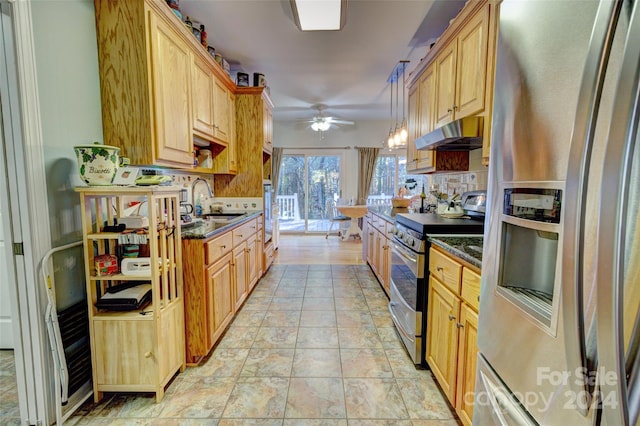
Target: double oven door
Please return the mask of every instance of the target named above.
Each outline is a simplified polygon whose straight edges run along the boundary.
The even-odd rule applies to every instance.
[[[424,292],[426,288],[425,265],[426,259],[424,247],[419,251],[413,250],[395,236],[390,243],[391,249],[391,273],[389,310],[394,323],[405,346],[415,365],[421,365],[423,361],[423,347],[424,337],[422,321],[424,302]]]

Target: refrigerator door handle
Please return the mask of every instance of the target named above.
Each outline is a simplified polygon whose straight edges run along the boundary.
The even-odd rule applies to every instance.
[[[599,107],[605,76],[605,71],[612,45],[617,21],[622,5],[622,0],[600,2],[593,28],[579,94],[576,114],[569,155],[568,169],[563,206],[564,211],[563,226],[562,305],[566,354],[569,369],[578,368],[587,369],[586,342],[586,331],[583,304],[583,254],[581,249],[584,245],[585,210],[588,182],[589,168]],[[593,388],[584,376],[569,381],[575,395],[587,395],[586,404],[579,404],[578,409],[583,416],[587,415],[593,394]]]
[[[640,147],[636,147],[640,122],[640,42],[640,6],[634,1],[617,88],[603,167],[599,214],[597,237],[597,343],[599,370],[607,374],[599,374],[603,425],[635,425],[638,421],[640,401],[639,365],[638,354],[639,337],[638,310],[639,300],[628,300],[633,293],[625,295],[625,255],[630,257],[629,263],[639,262],[637,254],[625,252],[627,236],[637,239],[640,232],[635,223],[636,219],[628,215],[629,211],[638,216],[637,203],[630,202],[630,198],[637,197],[637,177],[632,177],[632,169],[640,167],[632,161],[640,162]],[[625,303],[633,308],[627,310],[634,318],[627,317],[625,322]],[[627,284],[630,288],[638,284],[631,276]],[[625,333],[629,344],[625,353]]]

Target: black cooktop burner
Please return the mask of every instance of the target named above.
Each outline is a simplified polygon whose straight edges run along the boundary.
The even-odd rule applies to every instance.
[[[396,223],[403,225],[424,235],[427,234],[482,234],[484,230],[484,221],[470,218],[457,218],[453,219],[445,218],[434,213],[400,213],[395,216]]]

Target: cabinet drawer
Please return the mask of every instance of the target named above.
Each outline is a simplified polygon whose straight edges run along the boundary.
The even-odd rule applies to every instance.
[[[386,230],[385,234],[387,238],[389,238],[391,237],[394,226],[394,224],[392,223],[387,222],[386,225],[385,230]]]
[[[214,239],[206,243],[206,264],[208,265],[214,262],[221,257],[227,253],[233,248],[232,232],[227,232],[221,236]]]
[[[464,268],[462,274],[462,278],[461,295],[462,299],[477,311],[479,308],[479,298],[480,292],[481,276],[467,268]]]
[[[256,233],[257,229],[257,223],[255,219],[244,224],[237,228],[232,231],[233,235],[233,245],[235,246],[241,243],[246,240],[252,235]]]
[[[429,270],[431,274],[456,294],[459,294],[462,269],[461,265],[435,249],[431,249],[429,259]]]

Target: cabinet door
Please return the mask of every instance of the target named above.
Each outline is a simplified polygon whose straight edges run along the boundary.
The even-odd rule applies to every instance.
[[[489,18],[487,5],[481,11],[477,13],[461,31],[458,37],[458,49],[455,112],[456,118],[472,115],[484,110],[486,76],[487,72],[487,59]]]
[[[192,61],[190,48],[170,26],[161,19],[151,13],[150,18],[150,26],[152,49],[153,88],[152,93],[155,115],[154,119],[156,130],[155,150],[157,161],[192,166],[193,162],[192,147],[191,94],[191,75]]]
[[[272,110],[268,104],[264,103],[263,108],[263,129],[264,137],[263,150],[264,150],[270,153],[272,152],[272,134],[273,130],[272,125]]]
[[[409,89],[408,98],[408,120],[407,124],[408,128],[407,155],[407,165],[406,163],[407,173],[417,169],[418,153],[420,152],[416,150],[414,141],[421,136],[421,130],[420,126],[421,122],[420,101],[420,84],[418,82]]]
[[[246,241],[244,241],[233,250],[234,280],[234,285],[235,289],[234,294],[234,302],[235,310],[238,310],[246,298],[248,291],[248,274],[247,251],[247,245]]]
[[[431,277],[429,281],[427,336],[427,360],[443,391],[453,405],[455,405],[457,357],[458,329],[456,325],[459,320],[460,299],[437,280]]]
[[[382,265],[382,274],[381,272],[382,279],[382,283],[383,287],[388,295],[390,295],[390,273],[391,255],[389,243],[389,239],[383,236],[382,240],[383,242]]]
[[[98,385],[155,385],[159,378],[159,369],[158,362],[160,355],[157,351],[155,323],[151,321],[132,320],[128,321],[119,319],[113,320],[93,320],[93,334],[95,353],[94,367],[96,375],[94,379]]]
[[[231,119],[230,112],[232,96],[226,86],[216,78],[214,86],[214,117],[215,135],[221,142],[228,142],[231,135]]]
[[[209,140],[214,137],[214,77],[207,63],[201,59],[198,55],[194,55],[194,63],[192,69],[192,88],[193,110],[193,129],[199,136]]]
[[[420,113],[420,131],[422,135],[430,132],[435,129],[435,118],[436,96],[435,86],[436,81],[435,66],[431,64],[425,71],[419,82],[420,96],[420,105],[419,109]],[[421,150],[417,152],[416,169],[430,169],[434,167],[434,160],[435,156],[434,151],[428,150]]]
[[[372,225],[371,221],[367,221],[367,227],[366,225],[367,233],[367,254],[366,252],[367,262],[375,270],[374,262],[375,244],[375,230]]]
[[[235,96],[233,93],[229,93],[229,102],[230,126],[231,128],[229,137],[227,141],[228,143],[227,152],[228,150],[228,171],[231,175],[237,173],[237,147],[235,123]]]
[[[436,104],[435,129],[443,125],[453,121],[454,115],[455,90],[456,76],[457,41],[455,40],[443,49],[436,59]]]
[[[255,234],[247,240],[247,248],[248,280],[248,289],[251,289],[257,283],[258,279],[258,275],[259,261],[258,256],[257,237]]]
[[[458,325],[459,331],[459,340],[457,362],[456,410],[463,424],[470,426],[472,422],[474,394],[476,374],[477,346],[477,338],[478,314],[466,304],[461,304],[460,317]]]
[[[211,347],[219,334],[232,318],[234,311],[232,284],[232,255],[230,252],[217,262],[210,266],[207,270],[208,279],[207,292],[207,318],[209,326],[209,347]]]

